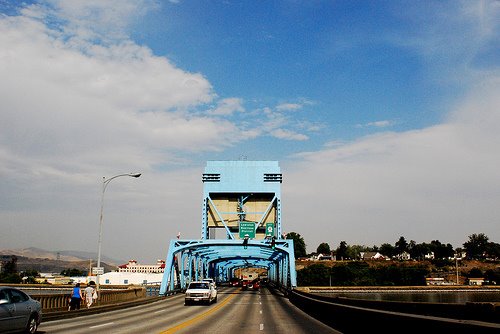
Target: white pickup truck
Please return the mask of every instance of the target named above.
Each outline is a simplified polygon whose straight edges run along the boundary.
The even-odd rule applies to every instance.
[[[203,303],[210,304],[213,302],[217,302],[217,290],[214,284],[204,281],[196,281],[190,283],[185,293],[185,305],[189,305],[194,302],[198,302]]]

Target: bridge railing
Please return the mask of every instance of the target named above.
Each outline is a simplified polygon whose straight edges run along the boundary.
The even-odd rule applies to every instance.
[[[146,296],[149,297],[156,297],[160,296],[161,282],[148,282],[141,285],[146,289]],[[166,292],[163,296],[167,296],[176,294],[182,291],[180,290],[182,289],[173,289],[175,290],[170,290]]]
[[[109,305],[124,302],[137,300],[146,298],[146,287],[130,287],[126,289],[114,290],[101,290],[99,300],[94,305],[98,306]],[[68,309],[69,304],[70,294],[44,294],[32,295],[32,298],[39,301],[42,305],[42,311],[46,312],[63,311]],[[85,304],[85,297],[82,300],[82,308]]]
[[[441,332],[466,333],[498,333],[500,326],[498,323],[473,320],[463,320],[434,316],[410,313],[404,313],[400,311],[369,308],[368,305],[347,305],[323,296],[318,296],[297,290],[293,290],[288,295],[291,302],[296,306],[310,315],[336,329],[346,333],[356,333],[365,331],[367,326],[373,331],[381,330],[385,333],[401,333],[402,328],[410,328],[411,332],[420,333],[432,332],[433,333]],[[498,313],[494,309],[493,311],[498,318]]]

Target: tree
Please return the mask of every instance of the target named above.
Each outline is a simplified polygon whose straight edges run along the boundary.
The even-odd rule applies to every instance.
[[[7,275],[8,274],[16,274],[17,272],[17,257],[13,255],[12,257],[11,255],[11,260],[3,263],[2,268],[3,266],[3,273]]]
[[[379,252],[383,255],[387,257],[392,258],[395,254],[395,248],[391,244],[385,243],[380,246]]]
[[[430,244],[430,248],[434,253],[435,259],[446,259],[450,258],[454,256],[455,252],[452,245],[448,243],[447,245],[443,244],[438,240],[432,240]]]
[[[482,271],[478,268],[472,268],[467,275],[468,278],[480,278],[484,276]]]
[[[442,251],[443,253],[443,257],[448,258],[452,258],[454,257],[456,252],[453,247],[449,242],[446,246],[444,246]]]
[[[361,252],[376,252],[377,250],[375,246],[373,247],[369,247],[361,245],[349,245],[347,251],[347,258],[349,258],[355,260],[359,260],[361,257]]]
[[[68,269],[61,271],[61,275],[66,276],[84,276],[84,272],[76,268],[71,268],[73,269]]]
[[[304,240],[302,236],[299,234],[295,232],[290,232],[286,234],[286,239],[292,239],[294,243],[294,254],[296,259],[300,257],[305,257],[306,255],[306,245]]]
[[[429,244],[425,243],[416,244],[415,242],[409,250],[410,255],[412,259],[421,260],[425,258],[425,256],[431,252]],[[412,242],[411,240],[410,245]]]
[[[482,259],[487,249],[488,242],[488,238],[485,234],[482,233],[478,234],[473,234],[469,236],[469,241],[465,242],[463,246],[466,251],[468,258],[473,259]]]
[[[500,269],[497,268],[496,270],[490,269],[486,270],[484,277],[485,277],[488,282],[488,284],[498,284],[499,281],[500,283]]]
[[[2,265],[2,271],[0,274],[0,282],[7,283],[19,283],[21,282],[21,278],[18,273],[17,268],[17,258],[16,256],[12,256],[10,261],[3,262]]]
[[[322,264],[314,264],[297,271],[297,282],[299,286],[325,286],[329,285],[330,275],[330,268]]]
[[[500,257],[500,244],[492,242],[489,242],[487,245],[486,253],[489,258],[495,259],[499,259]]]
[[[395,249],[396,255],[398,255],[408,251],[408,244],[406,240],[402,235],[397,242],[395,244]]]
[[[336,256],[337,260],[343,260],[348,258],[348,254],[347,253],[348,247],[346,242],[345,241],[341,241],[338,248],[336,250]]]
[[[326,254],[330,254],[331,252],[331,251],[330,247],[328,243],[322,243],[318,246],[317,251],[317,253]]]
[[[22,277],[23,282],[31,284],[37,283],[35,278],[40,276],[40,274],[35,270],[27,270],[20,273],[20,277]]]

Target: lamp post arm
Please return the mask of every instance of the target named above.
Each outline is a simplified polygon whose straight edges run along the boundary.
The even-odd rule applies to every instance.
[[[103,179],[103,195],[107,186],[110,182],[111,181],[116,178],[124,176],[136,177],[135,178],[142,176],[141,175],[140,173],[125,173],[127,174],[122,174],[116,175],[107,179],[104,176]]]
[[[103,219],[104,197],[105,191],[107,187],[107,186],[113,179],[124,176],[128,176],[132,177],[137,178],[141,176],[141,173],[125,173],[127,174],[122,174],[116,175],[107,179],[104,176],[103,179],[102,191],[101,200],[100,214],[99,229],[98,248],[97,263],[97,267],[100,268],[101,266],[101,255],[102,233]],[[97,274],[97,288],[99,291],[99,274]]]

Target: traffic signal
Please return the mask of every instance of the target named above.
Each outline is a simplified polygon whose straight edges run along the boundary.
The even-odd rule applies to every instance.
[[[245,249],[247,249],[248,245],[249,235],[247,234],[245,234],[243,241],[244,250]]]
[[[271,248],[274,249],[276,248],[276,239],[274,235],[271,240]]]

